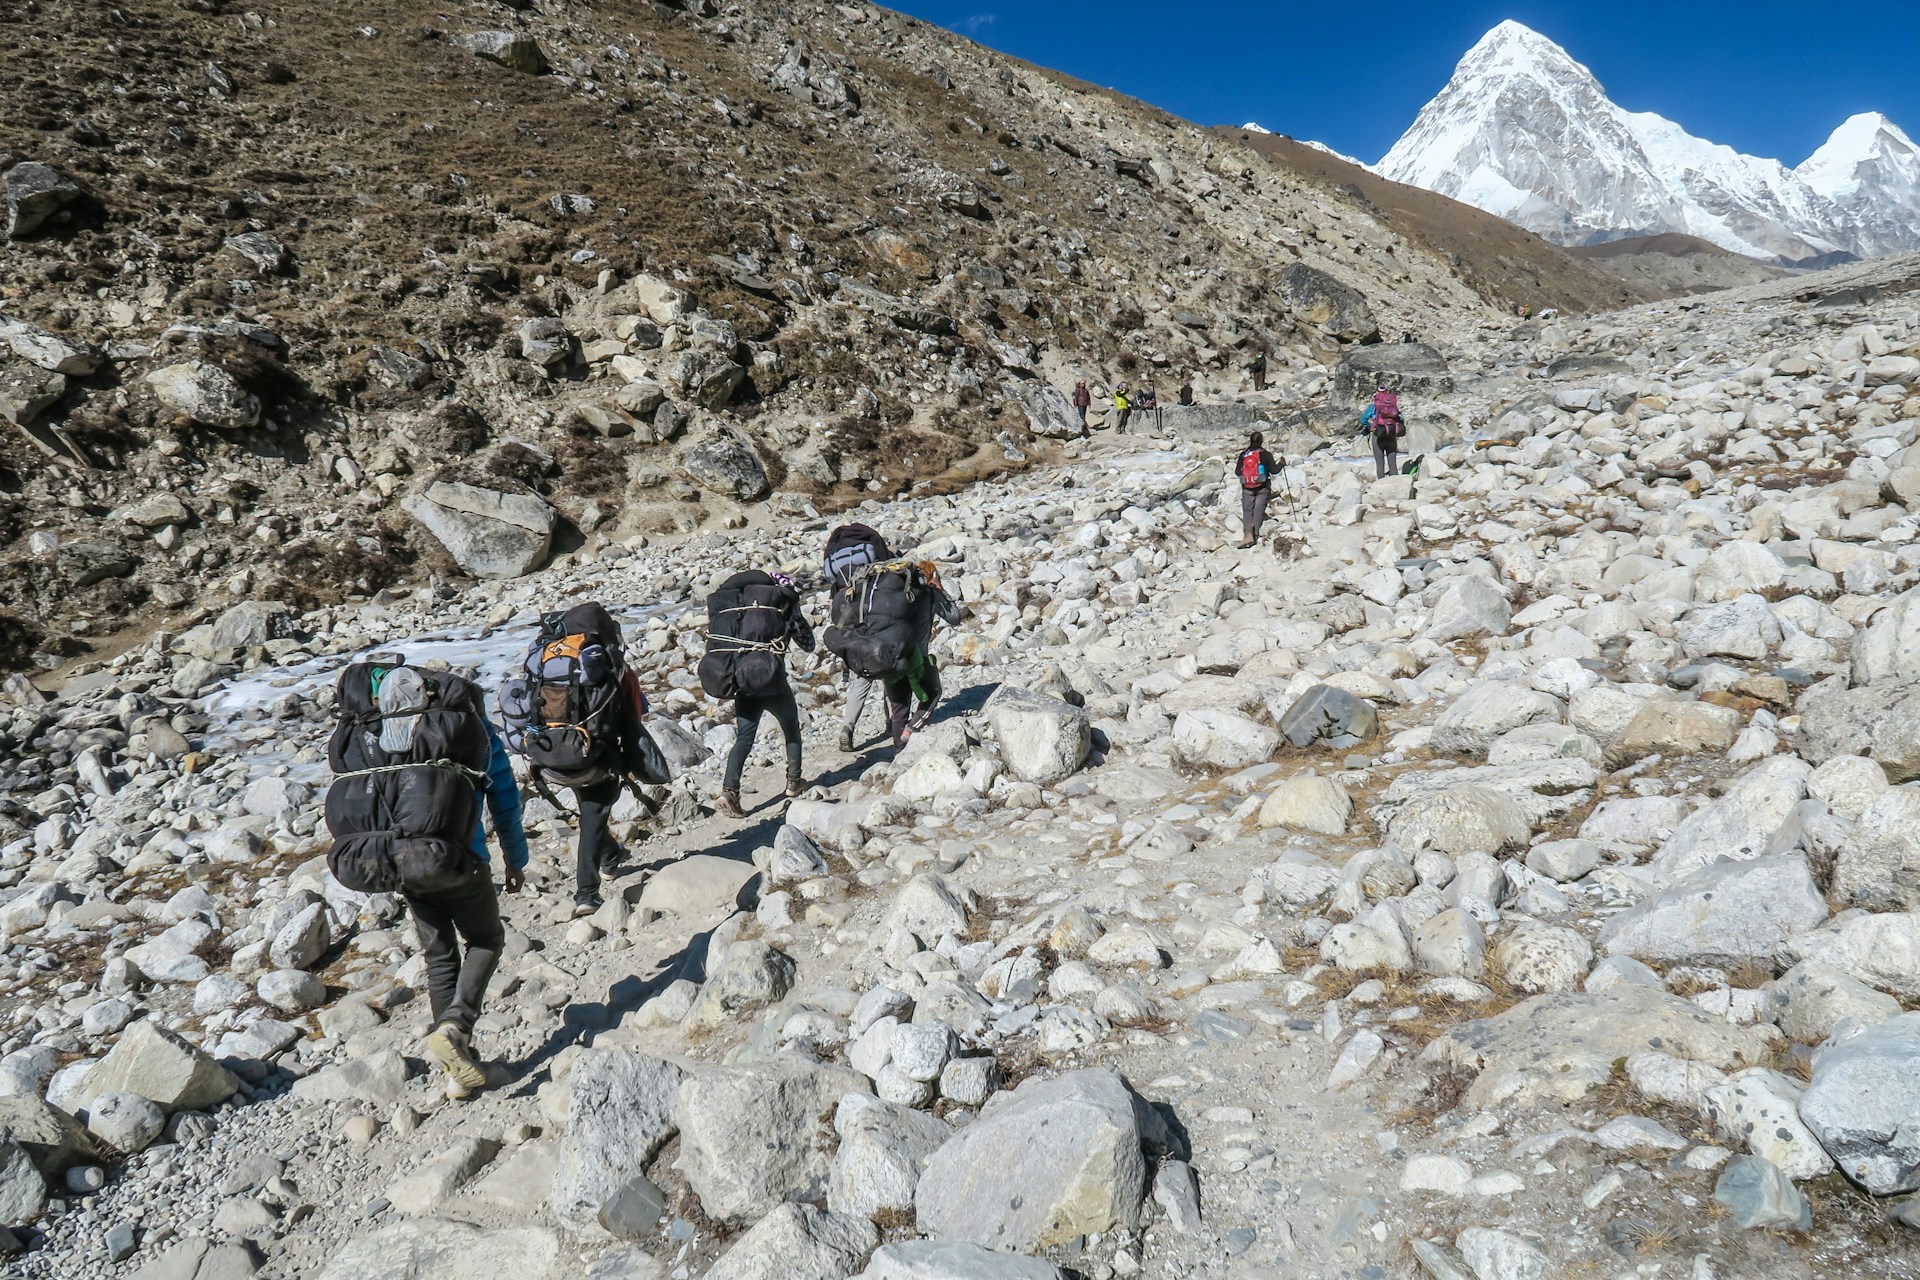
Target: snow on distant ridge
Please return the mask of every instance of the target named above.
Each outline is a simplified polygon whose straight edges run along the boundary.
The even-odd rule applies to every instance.
[[[1920,246],[1920,149],[1885,117],[1872,112],[1849,120],[1798,170],[1696,137],[1657,113],[1628,113],[1611,101],[1593,74],[1553,41],[1510,19],[1495,26],[1463,56],[1451,79],[1375,169],[1385,176],[1461,199],[1562,243],[1577,244],[1635,234],[1681,231],[1756,257],[1802,258],[1844,250],[1864,257]]]

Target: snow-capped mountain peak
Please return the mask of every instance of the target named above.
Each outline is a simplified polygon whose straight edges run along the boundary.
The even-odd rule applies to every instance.
[[[1920,178],[1920,149],[1900,128],[1880,112],[1870,112],[1853,115],[1836,129],[1825,143],[1793,172],[1819,192],[1835,199],[1856,193],[1863,182],[1873,180],[1876,170],[1893,170]]]
[[[1494,27],[1463,55],[1450,80],[1376,168],[1386,177],[1435,190],[1497,214],[1562,243],[1577,244],[1659,232],[1684,232],[1753,256],[1798,259],[1844,250],[1864,256],[1920,246],[1920,151],[1897,127],[1878,114],[1855,116],[1798,170],[1703,140],[1655,113],[1629,113],[1611,101],[1595,75],[1554,41],[1511,19]]]

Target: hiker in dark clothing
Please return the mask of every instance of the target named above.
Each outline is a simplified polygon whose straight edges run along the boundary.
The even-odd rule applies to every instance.
[[[913,732],[925,726],[942,693],[937,664],[923,642],[910,654],[910,665],[904,673],[884,683],[889,715],[889,728],[896,751],[903,747]],[[921,584],[930,594],[932,617],[949,625],[957,625],[962,617],[959,607],[943,588],[932,562],[924,561],[918,563]]]
[[[1194,393],[1191,375],[1183,380],[1178,390],[1178,404],[1184,407],[1191,407],[1194,403]]]
[[[738,693],[735,698],[736,737],[726,765],[718,810],[729,817],[745,817],[739,798],[742,774],[764,716],[771,713],[782,731],[786,756],[786,796],[797,798],[803,789],[801,729],[798,706],[787,677],[784,655],[788,639],[810,653],[815,647],[815,635],[799,605],[792,579],[780,572],[769,575],[774,585],[785,589],[781,621],[775,624],[778,638],[773,644],[776,678],[758,694]]]
[[[1088,421],[1088,413],[1091,403],[1091,395],[1086,382],[1081,380],[1076,382],[1071,398],[1071,402],[1077,414],[1080,427],[1081,435],[1084,439],[1089,434]]]
[[[833,599],[849,589],[860,570],[895,558],[883,535],[866,525],[855,523],[838,527],[830,533],[823,563],[823,572]],[[854,752],[858,722],[876,682],[848,666],[846,670],[847,694],[838,746],[845,753]],[[1084,382],[1078,385],[1084,391]]]
[[[1157,432],[1161,427],[1160,411],[1157,400],[1157,394],[1149,384],[1139,392],[1134,401],[1134,407],[1144,415],[1149,414],[1153,416],[1154,428]]]
[[[486,1075],[470,1051],[471,1036],[487,989],[506,943],[498,899],[490,876],[485,825],[481,817],[472,836],[472,864],[444,886],[420,886],[402,890],[424,955],[433,1028],[424,1048],[445,1074],[447,1095],[458,1100],[485,1086]],[[521,797],[504,743],[490,722],[485,723],[490,763],[485,777],[474,783],[490,813],[504,857],[503,883],[507,893],[519,892],[530,855],[523,826]]]
[[[1266,387],[1267,356],[1264,351],[1256,349],[1248,359],[1247,366],[1256,391],[1264,391]]]
[[[1249,434],[1248,447],[1237,456],[1234,466],[1234,474],[1241,487],[1243,538],[1237,547],[1244,549],[1251,547],[1257,540],[1270,501],[1273,476],[1279,471],[1280,465],[1273,455],[1264,449],[1263,433],[1256,431]]]

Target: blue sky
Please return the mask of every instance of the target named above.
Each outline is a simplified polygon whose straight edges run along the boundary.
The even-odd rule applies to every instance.
[[[1258,121],[1277,132],[1314,139],[1370,162],[1378,159],[1446,80],[1461,53],[1501,19],[1514,18],[1554,39],[1594,72],[1614,100],[1629,110],[1660,112],[1701,137],[1797,165],[1849,114],[1877,109],[1920,137],[1920,78],[1910,70],[1920,38],[1920,0],[1831,4],[1645,2],[1565,3],[1395,2],[1301,4],[1228,0],[1152,4],[1136,0],[891,0],[889,6],[942,25],[1018,57],[1111,87],[1205,125]]]

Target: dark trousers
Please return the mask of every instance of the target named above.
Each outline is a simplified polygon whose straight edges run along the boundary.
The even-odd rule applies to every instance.
[[[903,745],[910,720],[914,717],[916,697],[913,680],[904,677],[883,683],[888,706],[889,728],[896,749]],[[926,696],[920,703],[922,721],[941,696],[942,690],[937,667],[932,656],[928,654],[918,678],[921,692]]]
[[[1124,433],[1132,411],[1131,408],[1117,410],[1116,433]]]
[[[613,852],[614,844],[610,829],[610,813],[620,794],[621,782],[619,778],[609,778],[590,786],[572,789],[578,812],[579,828],[576,847],[576,900],[583,900],[598,893],[601,868]]]
[[[736,738],[727,763],[723,781],[723,789],[738,792],[746,762],[758,733],[763,716],[771,711],[783,734],[786,756],[788,784],[795,784],[800,780],[802,771],[802,746],[798,707],[791,688],[784,688],[769,697],[740,696],[735,699]]]
[[[472,857],[470,868],[446,885],[402,894],[414,917],[418,938],[426,959],[431,1012],[436,1026],[446,1024],[470,1035],[506,939],[488,863]],[[464,958],[459,943],[465,942]]]
[[[1382,436],[1377,434],[1371,439],[1376,467],[1376,478],[1386,477],[1397,473],[1398,467],[1399,437]]]
[[[1257,488],[1242,488],[1242,509],[1243,541],[1252,542],[1256,540],[1265,518],[1271,495],[1271,486],[1264,485]]]

